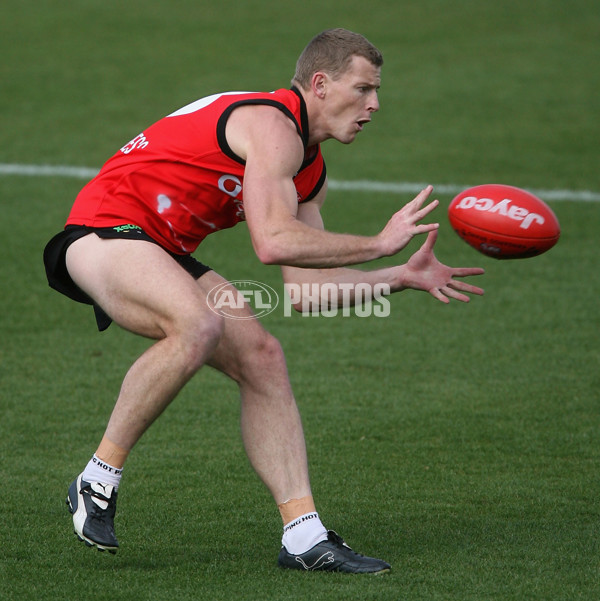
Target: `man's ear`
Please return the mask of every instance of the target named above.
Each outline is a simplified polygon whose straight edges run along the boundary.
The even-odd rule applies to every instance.
[[[323,72],[319,71],[319,72],[314,73],[311,79],[311,88],[313,92],[318,98],[322,99],[326,96],[326,91],[329,78],[327,74]]]

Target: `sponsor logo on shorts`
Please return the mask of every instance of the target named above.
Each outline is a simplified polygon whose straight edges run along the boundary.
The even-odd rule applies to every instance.
[[[112,228],[115,231],[120,233],[133,231],[137,232],[141,232],[142,230],[143,229],[139,226],[130,224],[126,224],[124,225],[116,226]]]

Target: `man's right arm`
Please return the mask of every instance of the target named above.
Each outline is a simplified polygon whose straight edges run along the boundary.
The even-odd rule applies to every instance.
[[[293,123],[278,110],[267,106],[240,107],[231,115],[227,128],[228,143],[246,162],[244,181],[244,209],[253,245],[258,258],[264,263],[310,268],[328,268],[352,265],[395,254],[407,245],[414,235],[437,229],[438,224],[417,224],[437,206],[437,200],[423,207],[431,191],[429,187],[393,216],[377,236],[361,236],[328,232],[311,226],[298,219],[298,203],[293,179],[303,160],[304,148]],[[323,202],[325,193],[325,188],[319,198],[309,202]]]

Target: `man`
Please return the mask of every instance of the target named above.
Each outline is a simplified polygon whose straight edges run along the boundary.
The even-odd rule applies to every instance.
[[[280,510],[284,529],[278,563],[286,568],[378,573],[390,570],[388,562],[354,553],[335,532],[326,530],[320,520],[311,493],[302,427],[279,343],[254,319],[224,319],[209,309],[206,296],[216,285],[228,285],[223,278],[190,256],[206,235],[246,220],[256,254],[263,263],[281,265],[285,283],[387,284],[392,292],[410,288],[427,291],[442,302],[470,300],[465,293],[483,294],[482,290],[454,278],[484,273],[480,268],[450,268],[436,261],[433,251],[439,224],[419,224],[438,204],[436,200],[427,204],[431,186],[392,216],[376,237],[325,232],[320,212],[328,186],[319,143],[331,138],[348,145],[377,112],[382,60],[380,52],[362,36],[339,28],[321,33],[310,42],[298,60],[292,89],[272,92],[219,94],[194,102],[152,125],[118,151],[78,196],[67,221],[67,227],[48,244],[44,256],[50,284],[75,300],[93,305],[100,330],[113,320],[121,327],[157,341],[129,368],[102,440],[91,460],[69,489],[67,498],[77,536],[88,544],[114,553],[118,546],[113,526],[121,471],[130,450],[191,377],[206,363],[235,380],[240,388],[242,437],[250,462],[271,493]],[[416,234],[427,233],[425,244],[404,265],[364,272],[346,267],[400,252]],[[252,311],[246,306],[238,316],[249,317]]]

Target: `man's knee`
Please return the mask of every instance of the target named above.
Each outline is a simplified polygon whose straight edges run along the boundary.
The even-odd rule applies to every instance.
[[[243,354],[237,358],[236,364],[229,366],[231,376],[240,383],[255,383],[266,378],[274,380],[287,372],[283,350],[278,340],[266,331],[262,330],[257,335],[252,337],[252,342],[244,350]]]
[[[179,332],[178,337],[193,369],[199,369],[218,345],[223,334],[224,327],[223,318],[212,312],[208,311],[204,311],[197,314],[182,316],[175,330]]]
[[[257,341],[254,351],[254,359],[260,368],[279,368],[285,365],[285,360],[283,350],[279,341],[273,336],[266,331],[263,336]]]

